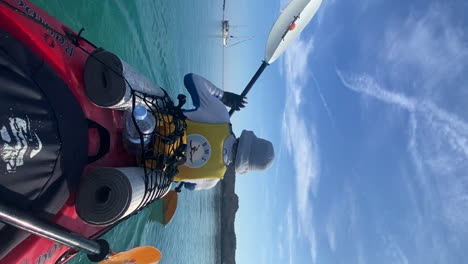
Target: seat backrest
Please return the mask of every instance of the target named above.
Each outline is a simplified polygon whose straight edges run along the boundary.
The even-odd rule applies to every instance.
[[[0,29],[0,199],[11,206],[16,206],[29,211],[34,214],[49,216],[54,216],[67,200],[72,190],[74,190],[87,163],[88,142],[87,129],[87,122],[79,104],[65,83],[56,72],[19,41]],[[0,224],[0,237],[10,237],[0,240],[0,259],[28,235],[12,227]]]

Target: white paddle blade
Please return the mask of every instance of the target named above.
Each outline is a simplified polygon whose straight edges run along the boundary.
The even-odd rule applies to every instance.
[[[317,11],[321,4],[322,0],[292,0],[286,7],[280,15],[271,30],[266,45],[265,62],[270,64],[276,60],[286,49],[290,44],[300,33],[310,21]]]

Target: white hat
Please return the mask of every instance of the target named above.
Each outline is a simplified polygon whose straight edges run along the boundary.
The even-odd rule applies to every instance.
[[[265,170],[271,167],[274,159],[274,152],[273,145],[270,141],[256,137],[252,131],[243,130],[238,143],[236,156],[235,163],[235,168],[236,172],[241,174],[245,173],[249,171],[258,171]]]

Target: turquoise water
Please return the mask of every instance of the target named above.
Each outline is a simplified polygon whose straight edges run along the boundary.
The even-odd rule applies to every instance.
[[[183,77],[186,73],[194,72],[205,76],[220,86],[223,78],[223,48],[221,38],[222,0],[174,0],[166,1],[144,0],[133,1],[95,0],[80,1],[72,0],[34,0],[33,2],[75,30],[85,27],[84,36],[95,44],[115,53],[137,69],[150,79],[167,90],[174,99],[178,93],[185,93]],[[220,190],[214,190],[199,192],[182,192],[179,196],[179,205],[173,221],[165,228],[160,224],[148,221],[148,211],[144,211],[123,223],[105,236],[115,250],[120,251],[142,245],[156,246],[164,253],[162,263],[220,263],[217,245],[219,240],[219,205]],[[89,263],[84,256],[71,261],[71,263]]]

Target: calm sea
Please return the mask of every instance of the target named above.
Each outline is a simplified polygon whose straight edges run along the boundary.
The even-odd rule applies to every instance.
[[[178,93],[186,93],[183,84],[183,78],[186,73],[193,72],[205,76],[221,87],[223,76],[223,48],[221,38],[221,27],[223,0],[168,0],[164,1],[148,0],[129,1],[105,0],[88,0],[84,1],[68,0],[33,0],[33,2],[77,31],[82,27],[85,27],[84,36],[95,44],[115,53],[156,83],[167,90],[175,99]],[[158,223],[148,221],[148,211],[144,211],[118,226],[105,236],[115,250],[120,251],[142,245],[156,246],[164,253],[162,263],[206,263],[219,263],[218,237],[219,233],[219,190],[215,190],[196,192],[184,191],[179,196],[179,205],[173,221],[166,227]],[[71,263],[89,263],[84,256],[71,261]]]

